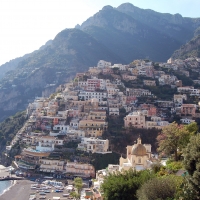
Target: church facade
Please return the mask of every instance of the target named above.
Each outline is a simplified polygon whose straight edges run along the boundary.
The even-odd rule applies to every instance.
[[[151,159],[151,145],[149,144],[143,144],[142,145],[141,140],[140,136],[137,140],[137,143],[131,146],[127,146],[127,156],[128,157],[124,158],[121,156],[119,160],[119,171],[125,170],[129,170],[131,168],[136,170],[137,171],[147,169],[149,168],[152,162],[150,161]]]

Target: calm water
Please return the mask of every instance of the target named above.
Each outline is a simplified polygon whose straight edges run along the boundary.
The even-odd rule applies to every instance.
[[[12,185],[12,181],[0,181],[0,195]]]

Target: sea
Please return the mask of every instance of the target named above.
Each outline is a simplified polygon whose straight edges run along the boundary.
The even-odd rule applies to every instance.
[[[0,195],[2,195],[5,191],[9,190],[9,189],[12,185],[12,181],[10,180],[6,181],[0,181]]]
[[[9,190],[13,183],[13,181],[11,180],[8,180],[4,181],[0,181],[0,197],[5,191]],[[8,169],[8,168],[2,165],[0,165],[0,173],[3,172],[5,172],[3,171]],[[0,174],[1,177],[3,175],[1,174]]]

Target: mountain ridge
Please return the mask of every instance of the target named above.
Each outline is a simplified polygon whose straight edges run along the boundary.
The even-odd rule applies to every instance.
[[[99,60],[105,60],[114,63],[119,63],[126,64],[131,62],[135,59],[149,59],[155,61],[165,61],[172,55],[174,51],[178,49],[192,38],[198,31],[200,23],[200,18],[185,18],[178,14],[172,15],[159,13],[152,10],[138,8],[130,4],[123,4],[114,9],[112,6],[105,6],[97,13],[88,19],[80,25],[73,29],[65,29],[56,35],[54,39],[49,41],[42,47],[27,56],[17,59],[15,65],[12,65],[12,70],[6,72],[4,77],[0,79],[0,109],[1,113],[0,120],[2,120],[9,114],[5,114],[9,111],[23,110],[30,99],[43,93],[48,95],[48,91],[50,91],[58,85],[66,82],[73,75],[77,72],[81,72],[96,65]],[[0,71],[6,65],[0,67]],[[51,84],[51,90],[49,87]]]

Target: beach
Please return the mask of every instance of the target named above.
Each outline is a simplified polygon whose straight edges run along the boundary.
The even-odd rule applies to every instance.
[[[6,190],[0,197],[1,200],[24,200],[29,199],[30,189],[31,191],[30,186],[32,182],[28,180],[12,180],[12,184],[11,187]],[[17,177],[14,175],[10,175],[8,168],[4,167],[5,166],[0,165],[0,177],[8,177],[6,176]]]
[[[65,188],[63,192],[55,192],[56,188],[55,187],[51,187],[51,189],[49,189],[49,193],[44,194],[46,195],[41,195],[40,192],[39,193],[37,189],[31,189],[31,185],[36,184],[38,183],[27,179],[23,179],[21,180],[12,180],[12,186],[5,191],[1,196],[0,194],[0,200],[29,200],[30,194],[36,193],[36,199],[39,200],[41,196],[46,197],[45,199],[50,200],[48,199],[52,200],[54,196],[55,197],[60,197],[60,200],[65,200],[70,199],[67,197],[63,197],[63,193],[64,194],[68,193]],[[15,174],[10,175],[8,168],[2,167],[0,167],[0,177],[5,177],[9,176],[17,178]],[[68,180],[69,184],[71,184],[73,181]]]
[[[17,180],[15,184],[7,191],[1,196],[0,195],[0,200],[28,200],[31,193],[36,193],[37,198],[36,199],[38,200],[41,195],[40,194],[36,192],[36,190],[31,189],[31,184],[35,183],[34,182],[29,180]],[[63,193],[58,193],[54,192],[54,189],[50,189],[51,192],[46,194],[45,196],[47,200],[50,199],[52,200],[54,196],[55,197],[62,197],[59,199],[63,200],[67,200],[69,198],[63,197]]]
[[[30,185],[31,187],[32,182],[28,180],[18,180],[16,181],[15,181],[14,185],[7,191],[1,196],[0,197],[1,200],[28,200],[29,198],[29,196],[31,192]]]

